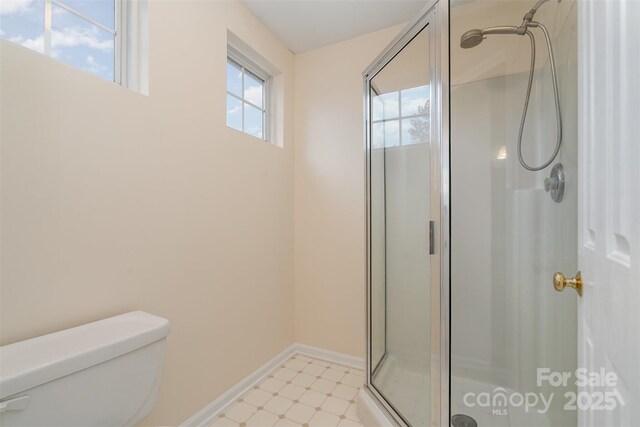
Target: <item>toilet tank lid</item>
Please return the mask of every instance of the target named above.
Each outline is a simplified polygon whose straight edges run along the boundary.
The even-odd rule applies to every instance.
[[[135,311],[65,330],[0,347],[0,399],[13,395],[125,354],[164,338],[170,333],[169,320],[140,311]]]

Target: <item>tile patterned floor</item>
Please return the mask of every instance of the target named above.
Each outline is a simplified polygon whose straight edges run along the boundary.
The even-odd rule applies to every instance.
[[[283,365],[276,369],[264,380],[244,395],[208,426],[211,427],[362,427],[356,413],[355,401],[358,390],[364,383],[363,371],[322,361],[298,354],[287,360]]]

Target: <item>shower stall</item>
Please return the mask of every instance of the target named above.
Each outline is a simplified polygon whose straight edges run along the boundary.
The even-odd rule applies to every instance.
[[[539,378],[546,373],[575,371],[577,364],[577,291],[561,290],[564,285],[577,286],[578,281],[563,280],[557,273],[577,274],[577,56],[575,0],[550,1],[498,0],[431,0],[425,8],[364,72],[364,97],[366,142],[367,306],[367,379],[359,400],[359,412],[365,425],[436,426],[577,426],[576,410],[567,409],[568,398],[575,390],[571,383],[553,386]]]

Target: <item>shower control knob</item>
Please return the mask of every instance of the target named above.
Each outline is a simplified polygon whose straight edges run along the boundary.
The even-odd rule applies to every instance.
[[[559,186],[559,182],[558,182],[557,178],[552,178],[549,177],[545,178],[544,183],[545,191],[548,192],[552,190],[557,190]]]
[[[565,184],[565,179],[564,170],[562,164],[558,163],[559,164],[554,165],[552,169],[549,177],[545,178],[544,185],[545,191],[549,193],[553,201],[557,203],[561,202],[563,197]]]
[[[554,273],[553,281],[555,290],[559,292],[563,291],[566,287],[570,287],[575,289],[580,297],[582,294],[582,280],[581,273],[582,272],[578,271],[575,277],[570,279],[566,278],[562,273],[558,272]]]

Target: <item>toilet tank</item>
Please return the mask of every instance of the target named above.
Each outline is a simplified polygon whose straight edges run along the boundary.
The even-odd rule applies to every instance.
[[[150,414],[155,404],[162,374],[166,338],[169,333],[169,320],[140,311],[135,311],[51,334],[0,347],[0,426],[7,427],[32,426],[101,427],[133,426]]]

